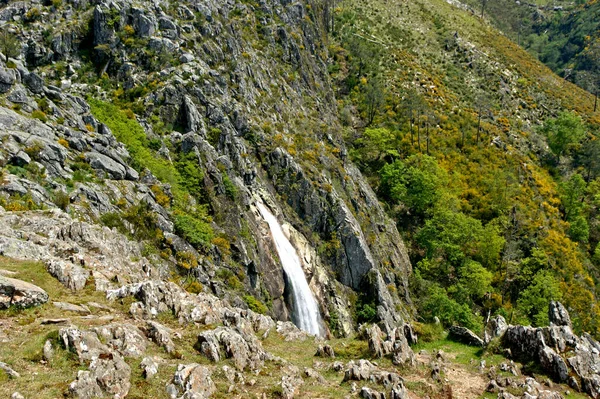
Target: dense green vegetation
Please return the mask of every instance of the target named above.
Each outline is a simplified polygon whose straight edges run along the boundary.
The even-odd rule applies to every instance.
[[[336,43],[330,46],[334,59],[329,71],[339,87],[340,114],[347,123],[346,138],[353,159],[370,178],[406,240],[414,267],[412,289],[419,317],[428,322],[437,316],[444,325],[460,324],[479,331],[487,315],[502,314],[512,323],[547,324],[547,303],[558,298],[568,305],[577,329],[599,334],[598,283],[600,224],[597,213],[599,202],[597,119],[593,115],[589,96],[577,101],[571,92],[558,89],[555,82],[537,77],[548,75],[521,50],[483,25],[476,27],[463,21],[464,13],[442,2],[434,2],[434,13],[419,3],[402,6],[411,9],[394,15],[383,2],[379,11],[366,10],[357,2],[346,0],[338,12]],[[517,94],[506,95],[496,89],[507,84],[505,78],[484,59],[463,54],[469,49],[461,46],[464,37],[505,62],[520,64]],[[430,37],[416,45],[409,30],[411,21],[401,19],[405,13],[418,20],[415,24],[431,28]],[[540,107],[553,108],[552,114],[538,119]],[[529,128],[522,123],[523,115],[538,122]]]
[[[90,98],[89,103],[96,118],[109,127],[117,139],[125,145],[130,154],[133,166],[142,174],[147,169],[163,183],[169,184],[173,197],[172,202],[160,189],[154,190],[158,202],[172,210],[174,217],[175,230],[197,249],[205,252],[210,248],[213,237],[213,232],[207,206],[203,204],[205,199],[202,178],[203,174],[198,160],[194,158],[193,153],[178,155],[178,159],[172,163],[161,157],[157,157],[141,126],[137,122],[133,113],[121,110],[118,106]],[[143,204],[125,210],[123,220],[118,215],[108,214],[103,216],[103,221],[110,226],[120,228],[121,231],[131,234],[138,239],[152,240],[161,247],[164,245],[162,235],[156,226],[156,215]],[[124,226],[123,221],[128,222],[131,227]]]

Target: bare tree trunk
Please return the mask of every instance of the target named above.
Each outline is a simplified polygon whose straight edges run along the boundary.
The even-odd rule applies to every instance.
[[[417,131],[418,151],[421,152],[420,141],[420,123],[421,115],[419,114],[417,126]]]
[[[429,124],[430,123],[426,122],[426,152],[428,156],[429,154],[429,144],[430,140],[429,133]]]
[[[481,110],[479,110],[478,120],[477,137],[476,142],[478,146],[479,144],[481,128],[481,118],[482,120]]]

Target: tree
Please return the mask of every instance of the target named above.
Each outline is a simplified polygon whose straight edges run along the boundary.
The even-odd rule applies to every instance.
[[[492,291],[491,283],[492,283],[493,274],[482,266],[480,263],[470,260],[468,260],[459,270],[460,279],[459,280],[462,285],[466,288],[468,294],[472,300],[478,300],[484,297],[488,293]]]
[[[426,103],[422,96],[414,89],[410,89],[405,92],[404,99],[402,106],[403,113],[409,123],[409,126],[411,138],[411,145],[415,146],[414,145],[414,128],[415,122],[419,120],[421,115],[426,107]]]
[[[548,313],[547,311],[549,302],[553,300],[561,300],[560,284],[552,274],[546,270],[541,270],[535,276],[532,283],[522,292],[517,302],[517,308],[536,326],[543,326],[548,325]]]
[[[0,48],[5,57],[5,59],[7,62],[9,57],[19,57],[21,49],[20,46],[20,42],[17,37],[6,28],[0,30]]]
[[[480,137],[482,128],[482,119],[490,116],[491,113],[490,106],[491,108],[490,101],[486,94],[482,92],[482,93],[478,94],[475,100],[475,106],[478,116],[478,123],[477,128],[476,143],[479,144]]]
[[[594,138],[589,140],[582,145],[582,149],[577,155],[577,159],[579,164],[584,167],[586,176],[586,181],[589,182],[595,179],[600,173],[600,139]]]
[[[564,219],[569,221],[573,220],[580,215],[584,205],[583,201],[586,191],[586,182],[580,174],[573,174],[567,181],[561,184],[560,188],[561,200],[564,212]]]
[[[364,152],[368,161],[377,161],[387,154],[396,157],[400,157],[396,149],[398,140],[396,133],[382,127],[380,128],[366,128],[363,134],[363,137],[357,140],[357,144],[361,144],[364,145]]]
[[[559,114],[557,118],[547,119],[540,131],[547,137],[548,145],[557,158],[557,160],[575,145],[579,143],[584,138],[586,133],[584,125],[580,117],[573,113],[565,111]]]
[[[367,82],[365,93],[365,104],[366,110],[367,126],[370,126],[373,122],[376,115],[378,111],[384,102],[384,96],[382,87],[379,79],[375,78],[370,78]]]
[[[425,155],[414,155],[403,161],[398,160],[383,167],[380,172],[381,181],[380,190],[385,198],[386,197],[393,203],[400,204],[404,204],[411,213],[418,215],[424,215],[429,209],[435,205],[442,195],[443,189],[447,182],[447,176],[444,170],[439,167],[435,158]]]

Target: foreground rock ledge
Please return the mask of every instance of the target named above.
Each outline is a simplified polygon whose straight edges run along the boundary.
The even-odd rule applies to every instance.
[[[47,302],[49,298],[48,294],[41,288],[35,285],[19,280],[11,278],[0,276],[0,309],[6,309],[12,306],[19,308],[27,308],[41,305]]]

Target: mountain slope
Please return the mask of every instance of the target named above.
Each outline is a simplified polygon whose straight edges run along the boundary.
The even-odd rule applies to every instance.
[[[340,113],[348,125],[346,136],[356,162],[378,187],[409,243],[412,259],[417,271],[414,289],[419,301],[420,316],[430,320],[443,314],[446,323],[461,322],[480,329],[482,317],[499,312],[514,321],[545,323],[545,302],[555,296],[563,298],[576,318],[576,327],[597,333],[596,282],[597,268],[594,253],[597,242],[594,195],[596,173],[586,174],[585,153],[594,146],[599,114],[593,114],[593,95],[559,78],[514,43],[461,8],[442,1],[433,1],[390,4],[376,1],[368,7],[353,1],[342,2],[336,32],[343,46],[334,50],[335,64],[331,69],[340,89]],[[550,127],[570,123],[585,133],[556,156],[556,146],[548,147]],[[583,173],[589,187],[579,194],[584,207],[569,216],[567,195]],[[464,313],[465,306],[476,314],[474,319]],[[439,301],[445,301],[450,308],[439,307]],[[585,234],[576,232],[580,225]]]

